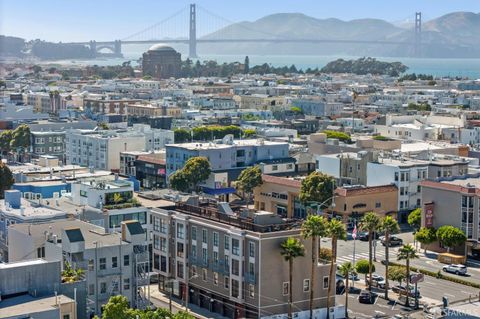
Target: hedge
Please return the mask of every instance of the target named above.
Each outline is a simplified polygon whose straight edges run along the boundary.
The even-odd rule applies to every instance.
[[[416,272],[422,273],[422,274],[440,279],[447,280],[456,283],[480,289],[480,284],[478,283],[474,283],[466,280],[445,275],[439,270],[437,272],[415,267],[414,266],[410,266],[410,270]],[[394,266],[406,267],[405,265],[389,261],[389,265]]]

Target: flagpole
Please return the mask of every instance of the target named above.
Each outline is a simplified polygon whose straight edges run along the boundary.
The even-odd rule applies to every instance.
[[[357,231],[356,220],[355,223],[354,229],[352,233],[353,241],[353,267],[355,267],[355,261],[356,247],[356,243]],[[354,278],[352,276],[352,286],[354,289],[355,282]]]

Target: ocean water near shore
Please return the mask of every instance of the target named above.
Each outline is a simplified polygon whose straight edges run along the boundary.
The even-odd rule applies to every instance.
[[[480,79],[480,58],[474,59],[449,59],[427,58],[387,57],[375,57],[379,60],[388,62],[399,61],[409,67],[406,73],[417,73],[430,74],[436,76],[467,77],[471,79]],[[324,56],[302,55],[249,55],[250,63],[251,66],[267,63],[277,67],[287,65],[289,66],[293,64],[297,67],[304,70],[308,68],[321,68],[329,62],[339,58],[350,59],[355,59],[360,57],[350,56]],[[135,65],[141,56],[149,47],[144,45],[125,45],[123,48],[123,58],[103,58],[91,60],[72,60],[52,61],[44,62],[50,64],[97,65],[117,65],[129,60]],[[199,52],[199,60],[215,60],[219,63],[230,62],[243,62],[246,54],[230,55],[222,55],[202,54]],[[184,60],[186,56],[184,48],[177,48],[182,54]]]

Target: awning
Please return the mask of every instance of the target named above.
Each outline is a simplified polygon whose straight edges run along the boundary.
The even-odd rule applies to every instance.
[[[236,189],[232,187],[223,188],[219,188],[215,189],[215,188],[202,187],[203,191],[207,194],[212,195],[218,195],[231,194],[236,192]]]

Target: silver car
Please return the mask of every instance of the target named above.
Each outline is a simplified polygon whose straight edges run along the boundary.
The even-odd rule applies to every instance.
[[[466,275],[467,273],[467,268],[465,265],[459,264],[452,264],[445,266],[442,268],[444,272],[455,273],[453,274],[460,275]]]

